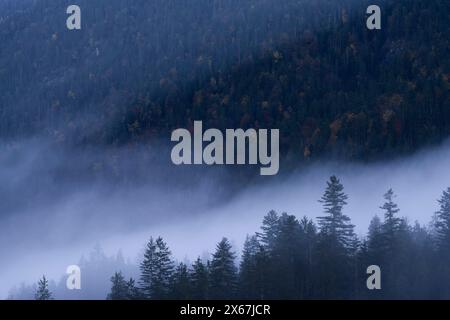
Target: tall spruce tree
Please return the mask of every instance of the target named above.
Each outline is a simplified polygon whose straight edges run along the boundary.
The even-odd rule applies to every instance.
[[[130,278],[127,282],[126,284],[128,289],[128,299],[131,300],[140,300],[144,298],[143,294],[139,287],[136,285],[136,281],[132,278]]]
[[[209,268],[208,263],[205,264],[200,258],[196,258],[198,259],[193,263],[192,268],[191,278],[192,296],[193,299],[203,300],[208,299],[209,295]]]
[[[301,265],[299,267],[303,271],[298,275],[299,281],[299,298],[311,298],[313,295],[313,281],[312,277],[314,265],[314,253],[317,249],[317,243],[318,239],[317,234],[317,230],[316,226],[312,220],[305,216],[299,221],[300,233],[300,261]]]
[[[314,279],[318,291],[316,297],[321,298],[350,298],[354,295],[355,289],[355,277],[357,265],[356,263],[357,259],[356,252],[358,245],[357,238],[354,232],[354,225],[351,224],[350,218],[343,213],[343,208],[347,203],[348,196],[343,192],[344,188],[337,177],[332,176],[327,183],[327,187],[322,197],[319,201],[323,204],[324,212],[328,215],[317,218],[320,229],[317,246],[314,275]]]
[[[450,287],[446,284],[450,283],[450,188],[447,188],[442,194],[438,201],[439,205],[439,210],[435,213],[434,220],[434,236],[437,255],[436,264],[434,267],[435,273],[438,269],[438,280],[436,286],[437,287],[441,298],[446,299],[450,299]]]
[[[409,272],[409,266],[414,256],[412,248],[412,234],[411,229],[406,220],[396,216],[400,210],[394,200],[396,196],[392,189],[389,189],[383,196],[385,203],[379,208],[383,210],[384,220],[381,226],[381,233],[378,238],[379,245],[372,248],[372,253],[377,253],[376,257],[378,261],[373,261],[372,263],[380,266],[383,271],[383,275],[384,289],[378,295],[384,298],[397,299],[406,295],[405,291],[405,285],[412,276]],[[400,273],[399,270],[405,270]]]
[[[447,190],[443,191],[441,198],[438,201],[440,208],[436,213],[435,220],[435,230],[438,249],[447,256],[450,257],[450,188],[447,188]]]
[[[366,282],[367,278],[367,267],[371,265],[381,265],[384,255],[382,232],[382,221],[376,214],[370,221],[367,237],[362,242],[358,256],[358,272],[357,276],[358,284],[357,288],[359,297],[364,298],[382,298],[383,294],[381,290],[367,290]]]
[[[265,247],[266,251],[270,251],[272,250],[279,231],[279,216],[277,212],[272,209],[263,219],[261,228],[262,232],[257,233],[257,236],[262,245]]]
[[[224,238],[217,244],[216,251],[213,255],[210,268],[210,297],[213,299],[226,299],[235,297],[237,281],[237,269],[235,265],[235,255],[232,249],[232,247],[227,238]]]
[[[171,283],[170,294],[170,299],[182,300],[186,300],[191,298],[192,292],[191,284],[190,275],[188,268],[185,263],[180,263],[177,267],[172,277]]]
[[[153,280],[157,271],[156,268],[156,250],[157,250],[155,242],[152,237],[151,237],[146,246],[143,260],[140,265],[140,272],[141,270],[140,281],[141,289],[145,298],[150,299],[152,296],[152,288]]]
[[[49,289],[49,283],[45,276],[45,274],[42,278],[42,279],[39,280],[37,290],[35,294],[35,300],[51,300],[53,299],[52,294]]]
[[[394,201],[395,195],[392,189],[389,189],[384,195],[385,203],[379,208],[384,210],[384,221],[382,225],[382,232],[384,244],[386,250],[391,250],[393,245],[395,244],[395,238],[399,229],[401,225],[402,219],[398,218],[396,215],[400,210],[397,205]]]
[[[272,285],[272,297],[276,299],[288,299],[290,298],[297,299],[301,298],[301,281],[302,275],[305,270],[306,262],[304,254],[306,249],[305,242],[305,236],[299,222],[295,216],[286,213],[282,213],[279,219],[278,234],[275,240],[275,244],[271,254],[271,275],[275,285]]]
[[[115,272],[115,273],[111,278],[110,280],[112,284],[111,291],[107,296],[107,300],[128,300],[130,297],[129,287],[127,282],[123,276],[121,272]]]
[[[367,240],[367,257],[371,263],[369,264],[379,264],[383,254],[384,254],[383,245],[383,225],[381,220],[378,216],[374,216],[371,220],[369,226],[369,230]]]
[[[324,212],[328,215],[324,216],[318,217],[318,223],[322,233],[330,237],[340,245],[345,248],[350,249],[354,248],[355,241],[354,226],[351,222],[350,218],[343,213],[343,208],[347,203],[348,196],[344,192],[344,187],[336,176],[331,176],[323,195],[319,201],[323,204]]]
[[[167,245],[160,236],[155,241],[151,237],[144,254],[144,259],[140,265],[141,273],[141,284],[143,292],[146,298],[151,299],[166,299],[168,296],[169,287],[173,269],[173,263],[171,259],[171,253]]]
[[[262,277],[262,272],[264,267],[261,263],[262,247],[258,240],[256,235],[251,236],[247,236],[243,249],[239,272],[239,297],[245,299],[263,299],[264,295],[263,290],[264,286],[263,281],[267,280]]]

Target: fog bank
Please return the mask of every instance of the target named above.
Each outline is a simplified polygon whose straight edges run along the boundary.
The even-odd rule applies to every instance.
[[[448,142],[438,147],[426,149],[408,157],[387,162],[367,164],[333,163],[317,163],[292,173],[238,188],[232,184],[234,172],[227,172],[222,168],[197,168],[187,174],[183,168],[167,165],[169,153],[145,147],[123,150],[115,155],[116,178],[110,178],[109,164],[93,150],[83,155],[69,154],[39,140],[22,142],[19,147],[3,146],[0,158],[0,254],[2,258],[0,265],[0,296],[5,298],[10,288],[23,282],[34,283],[44,274],[58,281],[68,265],[78,263],[82,255],[86,256],[97,243],[104,249],[107,255],[115,255],[120,249],[130,265],[137,264],[146,241],[151,236],[164,236],[177,260],[193,260],[198,256],[207,257],[214,249],[216,243],[224,236],[229,237],[238,253],[246,235],[257,231],[264,215],[271,209],[295,215],[299,218],[305,215],[312,218],[322,215],[321,205],[317,200],[321,197],[328,177],[334,173],[340,178],[349,197],[345,213],[350,216],[360,237],[365,235],[370,218],[381,213],[382,194],[391,187],[396,192],[401,216],[407,217],[410,222],[428,223],[437,207],[437,199],[443,190],[450,185],[450,170],[448,164],[450,157],[450,146]],[[78,173],[90,168],[93,163],[104,169],[95,168],[84,175]],[[104,298],[104,288],[89,297]],[[111,275],[109,270],[104,273],[105,283]],[[148,166],[142,166],[142,159],[146,159]],[[90,173],[99,171],[103,173],[96,176]],[[101,150],[103,156],[109,152]]]

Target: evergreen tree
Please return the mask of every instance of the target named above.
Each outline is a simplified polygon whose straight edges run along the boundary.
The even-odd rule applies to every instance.
[[[371,244],[372,263],[378,265],[383,271],[383,276],[385,287],[381,293],[384,298],[396,298],[398,295],[398,290],[402,287],[400,284],[405,273],[398,275],[395,270],[399,269],[404,264],[408,254],[407,250],[408,234],[409,230],[406,222],[395,215],[400,211],[397,204],[394,202],[395,194],[391,188],[382,196],[385,200],[384,204],[379,208],[383,210],[384,220],[381,226],[381,230],[373,230],[373,240]],[[375,226],[370,227],[375,228]]]
[[[413,230],[406,219],[401,219],[392,246],[387,248],[385,255],[385,267],[383,268],[384,280],[388,285],[383,292],[385,297],[391,299],[399,299],[403,297],[407,299],[411,299],[410,294],[412,293],[408,289],[415,278],[415,274],[417,271],[413,265],[416,256],[414,240],[413,235]]]
[[[450,257],[450,188],[447,188],[443,193],[441,197],[438,201],[440,208],[436,213],[435,222],[436,237],[437,243],[439,250],[443,253],[448,257]]]
[[[301,233],[303,234],[303,238],[302,253],[303,257],[302,258],[304,266],[303,265],[304,270],[302,275],[300,275],[301,281],[300,286],[300,296],[304,298],[309,298],[313,297],[313,279],[314,257],[314,253],[317,249],[317,229],[313,221],[309,219],[306,216],[301,219],[300,223]]]
[[[107,299],[110,300],[128,300],[130,297],[129,287],[127,282],[124,278],[121,272],[116,272],[111,278],[112,287],[111,288],[111,292],[108,294]]]
[[[217,246],[216,251],[213,255],[210,268],[210,294],[212,299],[227,299],[235,296],[237,276],[237,272],[235,264],[235,255],[232,249],[232,247],[227,238],[223,238]]]
[[[384,254],[383,245],[383,225],[380,218],[378,216],[374,216],[370,222],[369,226],[369,230],[367,240],[367,252],[368,258],[371,263],[369,264],[379,264],[383,254]]]
[[[382,231],[385,245],[388,249],[395,241],[395,236],[399,229],[402,222],[400,218],[396,217],[396,214],[400,211],[397,204],[392,200],[396,197],[392,189],[389,189],[384,195],[384,199],[387,201],[380,207],[384,212],[384,222],[382,226]]]
[[[130,278],[127,282],[121,272],[115,272],[115,273],[110,280],[112,284],[110,293],[107,296],[107,300],[138,300],[143,298],[143,295],[139,288],[137,287],[133,278]]]
[[[151,299],[165,299],[167,296],[173,269],[173,263],[171,259],[171,252],[161,237],[158,237],[155,242],[151,237],[144,254],[144,259],[140,266],[141,272],[141,283],[143,292],[146,298]]]
[[[376,215],[371,219],[371,220],[369,224],[368,233],[368,241],[374,246],[376,246],[376,243],[379,242],[379,239],[382,232],[382,223],[380,218]]]
[[[447,188],[442,194],[438,201],[439,205],[439,210],[435,213],[434,220],[434,236],[438,260],[434,269],[436,273],[436,267],[437,267],[439,276],[436,285],[442,298],[446,299],[450,299],[450,288],[446,284],[450,283],[450,188]]]
[[[192,294],[193,299],[203,300],[208,299],[209,295],[209,272],[208,263],[205,265],[199,257],[192,266],[191,280]]]
[[[49,285],[48,281],[44,275],[39,281],[37,290],[35,294],[35,300],[51,300],[53,299],[52,294],[49,290]]]
[[[156,245],[152,237],[151,237],[149,241],[146,246],[144,254],[144,258],[140,265],[141,274],[140,279],[141,288],[146,299],[152,298],[152,285],[157,271],[156,268],[156,249],[157,251]]]
[[[279,230],[279,217],[276,211],[272,210],[263,218],[263,220],[261,228],[262,232],[257,234],[258,237],[261,243],[265,248],[268,252],[272,249],[278,234]]]
[[[322,234],[329,236],[340,245],[345,248],[351,249],[354,248],[355,241],[354,226],[350,222],[350,218],[342,212],[343,208],[347,203],[348,196],[343,192],[344,188],[336,176],[331,176],[329,181],[327,183],[327,187],[321,199],[319,200],[323,205],[326,216],[318,217],[318,223]]]
[[[350,222],[350,218],[345,215],[342,211],[348,197],[343,191],[344,187],[336,177],[332,176],[328,182],[323,197],[318,201],[323,204],[324,212],[328,215],[318,218],[320,230],[316,253],[314,278],[317,285],[318,293],[317,297],[322,298],[351,298],[355,292],[355,278],[357,266],[357,258],[356,251],[358,247],[357,237],[354,233],[354,227]]]
[[[136,285],[135,279],[131,278],[127,282],[126,284],[128,289],[128,299],[131,300],[139,300],[144,298],[143,294],[139,288]]]
[[[358,257],[359,266],[358,269],[358,278],[359,284],[357,287],[359,295],[365,298],[382,298],[383,296],[379,290],[367,290],[366,283],[367,276],[366,271],[368,266],[373,265],[381,266],[385,252],[383,248],[382,227],[382,221],[378,216],[374,216],[370,221],[368,234],[366,239],[362,243]]]
[[[263,291],[264,286],[263,282],[269,279],[262,279],[261,275],[262,269],[265,267],[260,263],[262,252],[262,247],[258,240],[256,235],[252,236],[247,236],[244,246],[239,270],[239,294],[242,299],[260,299],[264,298]]]
[[[279,299],[297,299],[301,298],[300,293],[300,289],[303,276],[301,275],[305,272],[306,262],[306,257],[304,254],[306,249],[305,242],[305,237],[298,221],[295,216],[284,213],[279,218],[279,228],[274,247],[271,253],[271,280],[275,282],[272,286],[272,298]]]
[[[176,269],[173,275],[172,280],[170,294],[170,299],[183,300],[190,299],[192,294],[191,285],[190,275],[187,267],[185,263],[180,263]]]

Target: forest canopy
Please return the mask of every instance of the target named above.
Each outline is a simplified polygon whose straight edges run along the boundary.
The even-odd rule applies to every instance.
[[[178,1],[78,1],[83,10],[84,30],[69,33],[61,23],[66,1],[35,0],[26,6],[7,4],[0,14],[0,39],[2,46],[0,57],[0,134],[4,137],[15,137],[40,132],[62,143],[118,145],[169,137],[170,131],[179,127],[192,128],[194,121],[201,120],[210,128],[279,128],[281,133],[281,154],[295,162],[324,156],[364,160],[413,151],[421,146],[444,140],[450,133],[450,82],[448,0],[381,0],[383,26],[381,30],[366,30],[365,11],[370,1],[303,1],[243,0],[182,2]]]

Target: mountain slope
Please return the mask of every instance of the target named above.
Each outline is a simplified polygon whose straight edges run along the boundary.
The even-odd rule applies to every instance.
[[[213,72],[226,72],[231,63],[242,64],[252,52],[262,47],[274,47],[286,33],[290,36],[296,34],[306,25],[313,27],[322,24],[322,18],[338,9],[330,0],[312,1],[308,0],[298,1],[289,0],[282,3],[272,0],[201,0],[196,2],[175,0],[97,1],[82,0],[77,3],[82,9],[82,31],[70,31],[66,29],[66,9],[71,1],[33,0],[30,5],[10,3],[10,8],[0,13],[0,88],[2,92],[0,99],[0,134],[4,136],[39,132],[43,131],[60,138],[89,137],[90,141],[102,140],[103,129],[112,122],[117,114],[127,113],[134,101],[147,100],[171,90],[163,86],[174,82],[180,87],[203,81]],[[356,0],[345,0],[341,6],[347,6]]]
[[[244,0],[184,2],[180,1],[80,1],[83,17],[83,31],[70,32],[65,29],[65,10],[69,1],[34,0],[31,7],[3,14],[0,23],[0,83],[2,94],[0,100],[0,133],[2,137],[44,133],[64,143],[120,144],[168,137],[171,130],[178,127],[192,127],[193,120],[203,120],[206,126],[222,128],[243,127],[281,128],[282,153],[296,161],[325,156],[335,156],[350,159],[369,159],[413,151],[421,146],[442,140],[450,134],[450,45],[448,40],[450,3],[446,1],[390,0],[381,1],[383,20],[382,31],[369,31],[365,26],[365,10],[371,1],[302,1]]]

